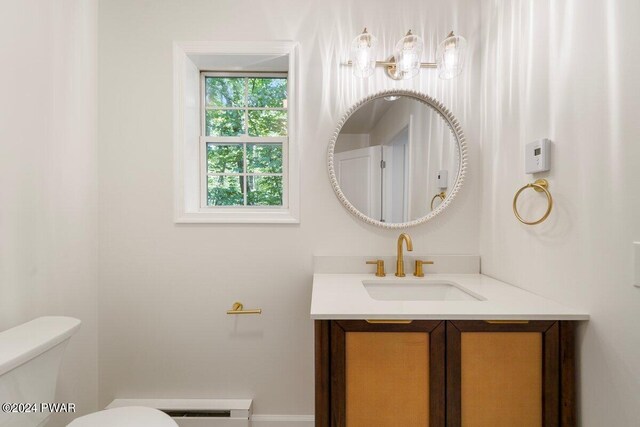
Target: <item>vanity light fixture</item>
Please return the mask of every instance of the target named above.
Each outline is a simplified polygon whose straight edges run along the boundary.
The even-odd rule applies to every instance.
[[[373,74],[376,64],[377,38],[374,36],[368,33],[366,27],[365,27],[362,33],[355,38],[351,45],[351,61],[354,67],[353,72],[356,77],[368,77]]]
[[[455,36],[452,30],[445,40],[437,46],[436,55],[436,61],[439,77],[442,79],[451,79],[457,77],[463,70],[467,45],[466,39],[460,36]]]
[[[395,68],[395,78],[402,80],[412,78],[418,74],[421,66],[421,58],[424,44],[421,37],[414,35],[410,29],[405,36],[397,43],[394,50]]]
[[[459,75],[463,70],[467,44],[466,39],[451,32],[437,47],[435,63],[421,62],[421,58],[424,45],[422,38],[413,34],[411,30],[396,44],[393,56],[386,61],[376,61],[377,38],[368,32],[366,27],[363,32],[354,39],[351,45],[351,58],[346,64],[352,66],[354,76],[364,78],[371,76],[376,67],[385,67],[388,76],[395,80],[406,80],[416,76],[421,68],[430,68],[438,70],[438,74],[441,79],[451,79]]]

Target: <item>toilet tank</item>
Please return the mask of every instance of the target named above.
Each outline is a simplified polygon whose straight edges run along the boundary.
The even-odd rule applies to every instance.
[[[51,316],[38,318],[0,333],[0,403],[53,403],[58,373],[64,350],[69,339],[80,327],[80,320],[68,317],[57,317]],[[0,410],[0,427],[36,427],[44,424],[50,414],[41,412],[21,413],[7,412]]]

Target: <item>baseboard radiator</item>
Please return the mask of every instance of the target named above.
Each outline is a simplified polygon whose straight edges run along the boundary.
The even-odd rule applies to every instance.
[[[127,406],[141,406],[154,408],[166,413],[173,418],[180,427],[249,427],[252,413],[252,399],[116,399],[109,404],[107,408],[113,408]]]

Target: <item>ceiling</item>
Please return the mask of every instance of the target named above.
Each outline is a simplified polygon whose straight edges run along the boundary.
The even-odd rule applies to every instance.
[[[352,114],[342,128],[340,133],[351,134],[355,134],[370,133],[380,119],[389,109],[394,103],[393,101],[387,101],[383,98],[378,98],[361,106],[356,112]]]

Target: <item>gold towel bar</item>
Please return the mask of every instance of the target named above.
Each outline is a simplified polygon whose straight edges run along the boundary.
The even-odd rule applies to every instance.
[[[430,205],[431,210],[433,210],[434,206],[433,208],[434,201],[438,198],[440,198],[442,203],[446,198],[446,194],[443,190],[442,192],[436,194],[432,199]]]
[[[234,314],[261,314],[263,310],[259,309],[244,309],[243,304],[239,302],[235,302],[232,307],[232,309],[227,311],[227,314],[231,315]]]
[[[549,185],[546,179],[539,179],[532,183],[529,183],[519,189],[516,193],[513,200],[513,211],[517,219],[524,224],[529,225],[536,225],[541,223],[547,219],[552,210],[553,204],[553,199],[548,189]],[[517,200],[521,193],[528,188],[533,188],[537,192],[544,192],[547,198],[548,207],[546,211],[543,216],[539,219],[535,221],[527,221],[522,218],[519,213],[517,209]]]

